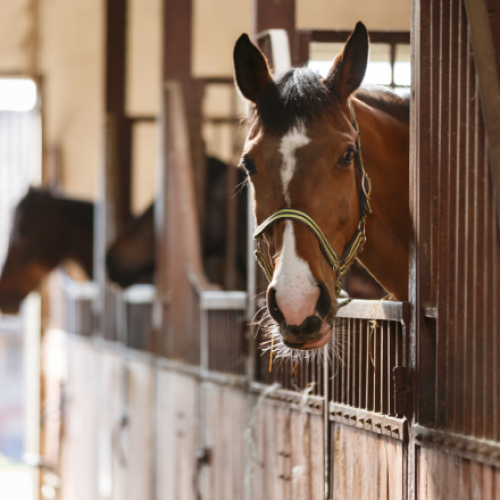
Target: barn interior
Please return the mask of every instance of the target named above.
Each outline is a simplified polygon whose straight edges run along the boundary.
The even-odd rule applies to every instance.
[[[477,487],[492,500],[500,491],[497,397],[498,306],[497,280],[500,270],[500,247],[495,216],[494,174],[490,177],[486,150],[493,142],[478,98],[481,74],[470,49],[474,32],[469,1],[354,0],[346,2],[319,0],[10,0],[0,4],[0,269],[6,276],[19,200],[35,198],[33,213],[38,240],[27,243],[32,253],[41,246],[54,258],[18,266],[0,291],[0,497],[11,500],[176,499],[441,499],[448,478],[460,477],[465,489]],[[413,222],[409,300],[395,301],[359,263],[342,280],[352,302],[339,310],[341,357],[281,358],[260,348],[266,337],[256,325],[266,304],[267,279],[254,260],[252,195],[240,164],[249,107],[234,85],[233,50],[237,37],[246,32],[266,56],[275,75],[304,64],[325,77],[358,21],[367,25],[371,43],[364,85],[381,87],[402,96],[411,94],[410,204]],[[458,293],[459,269],[468,258],[458,250],[474,234],[475,248],[464,295]],[[452,254],[448,280],[437,263],[430,272],[424,263],[428,247],[439,263]],[[455,153],[426,160],[426,144],[437,144],[446,133],[442,143]],[[440,179],[442,189],[428,202],[426,174]],[[437,232],[443,207],[458,231]],[[431,173],[431,165],[454,163],[460,173],[452,184],[452,169]],[[491,26],[500,26],[500,9],[486,1]],[[477,226],[458,227],[466,216],[484,222]],[[460,320],[470,323],[470,335],[458,333]],[[17,305],[1,296],[16,288]],[[472,361],[471,383],[460,371]],[[454,131],[455,123],[471,123],[471,129]],[[461,397],[468,398],[471,409],[461,412]],[[483,256],[490,273],[482,271],[477,255]],[[441,276],[433,289],[426,275]],[[464,196],[473,213],[458,206]],[[440,407],[441,397],[458,413]],[[449,354],[457,338],[463,347]],[[418,378],[422,392],[409,388]],[[473,358],[467,359],[467,346],[475,348]],[[474,302],[481,293],[484,311]],[[434,470],[449,470],[444,479]]]

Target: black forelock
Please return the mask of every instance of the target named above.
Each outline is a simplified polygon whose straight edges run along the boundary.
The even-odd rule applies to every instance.
[[[295,126],[302,122],[306,123],[331,111],[338,101],[323,83],[319,74],[306,67],[300,67],[291,69],[280,76],[264,90],[251,114],[250,119],[252,123],[259,122],[266,133],[276,136],[282,136]]]

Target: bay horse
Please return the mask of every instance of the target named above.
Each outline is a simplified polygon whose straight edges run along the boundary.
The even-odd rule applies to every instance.
[[[108,249],[106,262],[109,279],[124,288],[139,282],[153,283],[156,266],[154,220],[154,203],[143,214],[133,221]],[[214,157],[206,157],[207,165],[207,172],[204,209],[205,223],[202,229],[202,255],[207,276],[211,282],[224,286],[226,250],[228,237],[226,223],[227,217],[228,169],[232,167]],[[234,186],[237,203],[237,288],[246,290],[246,206],[247,202],[246,189],[236,194],[237,186]],[[238,169],[237,185],[244,181],[246,176],[241,169]]]
[[[234,50],[235,83],[241,94],[252,105],[248,121],[249,129],[241,159],[241,166],[246,172],[252,186],[257,227],[254,235],[259,243],[256,257],[270,279],[267,291],[267,310],[275,326],[271,340],[281,341],[278,352],[295,356],[301,351],[317,350],[328,344],[333,337],[334,321],[339,306],[336,299],[341,275],[357,257],[381,285],[398,300],[406,300],[408,295],[409,237],[409,101],[389,92],[359,90],[368,62],[369,40],[366,27],[359,21],[324,79],[306,67],[293,68],[273,79],[265,57],[245,33],[237,40]],[[267,243],[267,253],[260,247],[261,241]]]
[[[9,239],[8,253],[0,277],[0,312],[8,314],[17,314],[23,300],[31,291],[35,290],[45,276],[66,259],[74,261],[80,265],[90,279],[93,275],[93,234],[94,204],[89,202],[54,196],[48,190],[31,188],[16,207]]]

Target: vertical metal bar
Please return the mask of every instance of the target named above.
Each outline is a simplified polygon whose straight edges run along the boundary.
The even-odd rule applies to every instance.
[[[341,356],[342,360],[341,365],[341,386],[340,401],[345,404],[345,385],[346,381],[345,372],[346,365],[345,360],[345,343],[346,339],[345,338],[344,331],[342,331],[342,343]]]
[[[357,393],[356,389],[359,384],[359,380],[356,380],[357,364],[358,355],[357,350],[357,334],[355,326],[355,321],[347,318],[347,322],[350,336],[352,336],[352,342],[353,346],[352,353],[352,365],[353,363],[352,372],[352,406],[359,406],[359,401],[357,401]]]
[[[457,80],[456,149],[455,182],[457,195],[455,201],[455,237],[454,278],[455,282],[454,293],[454,301],[455,305],[453,321],[455,326],[455,336],[453,354],[454,360],[454,403],[452,411],[453,418],[452,427],[459,433],[463,427],[463,415],[461,409],[461,402],[463,394],[459,394],[459,388],[464,386],[462,378],[463,377],[462,364],[464,354],[463,347],[463,339],[466,327],[463,318],[465,303],[464,291],[459,283],[466,279],[461,264],[466,253],[465,228],[463,223],[464,217],[463,212],[468,210],[464,198],[464,185],[466,180],[464,166],[466,154],[465,150],[466,146],[465,136],[466,132],[466,83],[467,79],[466,68],[468,51],[467,44],[467,27],[463,15],[463,6],[461,2],[458,9],[458,38],[457,49],[458,53],[457,64]]]
[[[384,336],[386,329],[386,322],[382,320],[380,330],[380,369],[379,367],[380,373],[380,411],[383,413],[387,413],[387,407],[384,402],[386,399],[384,396],[384,380],[385,376],[384,363]]]
[[[366,346],[365,369],[365,408],[369,410],[369,390],[370,382],[369,384],[370,376],[370,345],[369,324],[370,323],[366,322],[366,335],[365,333],[366,341]]]
[[[346,404],[354,404],[351,400],[350,394],[351,390],[351,343],[350,326],[350,322],[347,322],[347,369],[346,392],[346,401],[345,399]],[[345,328],[344,331],[345,333]]]
[[[253,230],[255,226],[255,218],[253,210],[253,202],[254,196],[253,187],[250,182],[247,188],[248,192],[247,205],[247,280],[248,306],[246,314],[247,323],[251,325],[257,310],[257,271],[254,253],[256,246],[253,236]],[[249,334],[247,339],[248,345],[248,355],[246,369],[246,373],[250,381],[255,380],[255,374],[257,350],[257,344],[255,335]],[[251,333],[251,326],[249,326],[249,333]]]
[[[471,169],[470,164],[471,153],[470,149],[471,137],[471,123],[470,118],[472,102],[471,99],[471,74],[472,72],[470,55],[466,54],[466,116],[465,121],[466,125],[465,134],[465,175],[464,179],[465,189],[465,208],[464,215],[465,241],[469,243],[469,228],[470,224],[469,215],[469,178]],[[468,361],[470,354],[468,350],[468,339],[470,330],[468,308],[469,307],[465,307],[463,321],[464,326],[463,339],[463,352],[464,352],[462,369],[463,371],[463,380],[467,381],[469,377],[469,363]],[[462,264],[463,282],[463,292],[466,305],[469,298],[469,245],[467,245],[467,249],[464,255],[464,260]],[[462,416],[463,425],[462,432],[467,434],[468,424],[468,403],[467,399],[468,395],[468,384],[464,383],[463,395]],[[467,49],[470,43],[468,29],[467,31],[466,40]]]
[[[499,424],[500,426],[498,411],[498,383],[496,374],[498,373],[498,336],[499,310],[498,306],[499,302],[498,291],[499,276],[497,264],[499,251],[497,242],[498,240],[498,226],[492,224],[491,229],[492,253],[493,257],[492,266],[493,287],[492,294],[492,300],[493,304],[492,313],[492,340],[493,362],[492,370],[493,374],[492,386],[493,414],[494,429],[493,430],[493,439],[498,442],[499,436]],[[496,210],[492,202],[491,212],[493,221],[495,216]]]
[[[362,324],[362,320],[353,320],[355,325],[357,323],[358,328],[359,344],[358,366],[359,382],[358,386],[359,388],[359,400],[358,404],[361,409],[363,406],[362,392],[363,388],[362,378],[363,362],[362,355],[363,349],[363,345]]]
[[[387,391],[387,413],[391,415],[391,408],[392,392],[391,388],[392,374],[392,368],[395,366],[393,362],[391,348],[391,332],[393,323],[388,321],[387,328],[387,387],[386,385]]]
[[[491,304],[491,295],[488,289],[489,276],[491,271],[491,263],[489,257],[489,248],[488,244],[489,238],[489,211],[488,209],[490,201],[489,196],[488,159],[486,152],[488,149],[487,138],[485,134],[483,143],[485,151],[483,162],[483,182],[484,190],[483,219],[484,223],[483,230],[483,312],[483,328],[483,374],[482,378],[483,390],[482,399],[483,397],[483,437],[490,438],[492,434],[490,425],[492,415],[489,406],[492,400],[492,395],[488,394],[491,385],[491,381],[496,374],[490,372],[490,378],[488,371],[491,370],[492,362],[492,355],[491,346],[489,346],[489,338],[491,334],[492,325],[489,322],[489,311],[495,306]]]
[[[378,351],[378,347],[377,337],[378,329],[375,327],[371,327],[368,321],[368,330],[372,331],[371,346],[371,357],[373,358],[373,362],[370,362],[370,373],[372,373],[373,384],[372,393],[372,410],[377,412],[377,389],[380,387],[377,383],[378,378],[380,375],[380,361],[377,357]]]
[[[329,406],[330,396],[328,389],[328,381],[330,366],[328,351],[331,347],[327,344],[324,348],[323,365],[323,376],[325,381],[324,385],[323,404],[323,421],[324,429],[323,427],[324,460],[324,499],[329,500],[330,496],[330,487],[331,481],[330,476],[330,472],[332,468],[334,450],[330,445],[331,435],[331,430]]]
[[[478,233],[477,226],[478,222],[477,217],[478,213],[478,168],[479,130],[479,109],[477,96],[478,94],[477,90],[478,88],[477,76],[475,73],[475,89],[476,98],[474,108],[474,159],[473,172],[474,178],[473,218],[473,244],[472,267],[473,272],[472,283],[477,284],[477,241]],[[475,330],[477,323],[477,304],[476,293],[472,293],[472,319],[473,329],[471,333],[473,337],[472,364],[472,404],[471,408],[472,414],[472,434],[476,431],[477,400],[476,389],[477,366],[476,363],[477,358],[476,355],[477,349],[475,335]]]

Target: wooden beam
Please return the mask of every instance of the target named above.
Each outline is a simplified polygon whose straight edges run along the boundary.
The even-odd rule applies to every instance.
[[[292,57],[292,64],[296,64],[299,57],[295,47],[299,45],[296,41],[295,21],[296,17],[295,0],[254,0],[253,7],[254,10],[253,15],[253,35],[271,29],[286,29],[290,43],[290,50]]]
[[[163,46],[162,73],[164,82],[175,80],[182,83],[187,113],[192,162],[194,173],[197,206],[199,221],[203,223],[202,201],[204,197],[204,182],[206,170],[206,165],[202,137],[202,114],[201,107],[204,88],[204,82],[193,78],[191,73],[192,53],[192,0],[163,0]]]
[[[99,334],[110,340],[116,340],[116,332],[114,310],[116,304],[111,291],[107,288],[106,269],[106,251],[109,245],[122,230],[129,220],[131,215],[130,207],[131,195],[131,168],[132,146],[131,122],[127,118],[125,112],[126,80],[126,42],[127,0],[106,0],[105,67],[104,98],[104,115],[105,119],[104,140],[104,153],[100,169],[100,192],[96,205],[94,251],[94,279],[99,283],[100,295],[94,302],[94,313],[99,319],[97,329]]]
[[[115,163],[106,165],[106,181],[110,189],[106,191],[112,198],[106,200],[106,204],[112,204],[110,210],[113,214],[112,227],[107,227],[107,239],[113,239],[116,233],[119,233],[130,218],[131,214],[130,206],[131,202],[131,126],[126,117],[125,108],[126,84],[126,44],[127,0],[107,0],[106,27],[106,55],[105,78],[105,110],[107,118],[107,129],[106,148],[112,147],[114,151],[106,156],[114,159]]]

